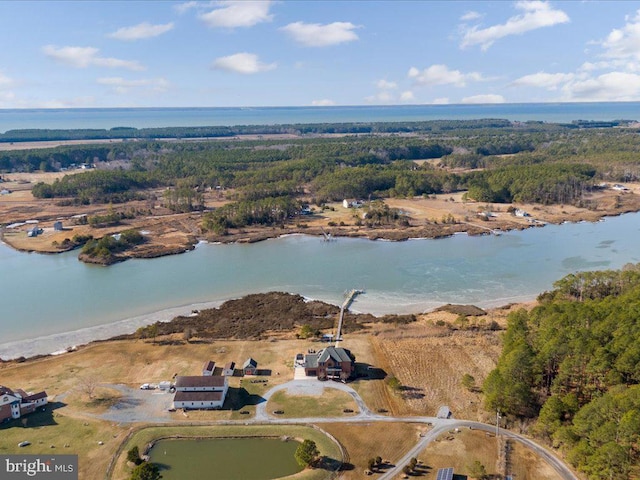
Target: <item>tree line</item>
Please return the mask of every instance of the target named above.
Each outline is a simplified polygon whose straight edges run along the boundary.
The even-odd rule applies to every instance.
[[[513,416],[535,419],[533,432],[565,451],[570,462],[593,480],[628,479],[638,464],[640,432],[640,305],[640,264],[627,266],[619,271],[586,272],[570,275],[556,282],[555,289],[540,296],[540,305],[529,312],[521,310],[509,316],[503,349],[496,368],[487,378],[483,387],[487,408],[499,410]]]

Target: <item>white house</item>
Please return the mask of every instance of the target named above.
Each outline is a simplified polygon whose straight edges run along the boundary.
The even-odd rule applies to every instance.
[[[212,376],[214,372],[215,368],[215,362],[213,361],[208,361],[203,365],[202,374],[204,376]]]
[[[0,422],[8,421],[10,419],[17,419],[26,414],[34,412],[37,408],[47,404],[47,395],[44,391],[34,394],[29,394],[19,389],[14,391],[7,387],[0,385]]]
[[[224,366],[222,374],[224,376],[233,376],[235,371],[235,362],[229,362]]]
[[[191,409],[211,409],[222,408],[228,389],[228,378],[225,376],[178,376],[175,380],[175,384],[176,392],[174,398],[174,408]]]

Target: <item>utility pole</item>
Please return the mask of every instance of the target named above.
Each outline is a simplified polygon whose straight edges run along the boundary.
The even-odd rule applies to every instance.
[[[499,435],[499,421],[501,417],[499,408],[498,410],[497,408],[496,417],[496,439]]]

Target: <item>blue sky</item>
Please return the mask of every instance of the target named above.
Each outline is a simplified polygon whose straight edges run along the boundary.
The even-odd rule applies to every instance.
[[[640,1],[518,1],[514,2],[319,0],[178,2],[164,1],[0,1],[0,108],[102,107],[263,106],[556,102],[581,101],[640,101]]]

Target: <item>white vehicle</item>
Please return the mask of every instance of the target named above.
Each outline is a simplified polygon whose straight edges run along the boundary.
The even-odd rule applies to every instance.
[[[140,386],[141,391],[142,390],[148,390],[152,389],[151,385],[149,383],[145,383]]]
[[[27,446],[31,444],[29,441],[23,441],[18,444],[19,447],[23,447]]]

